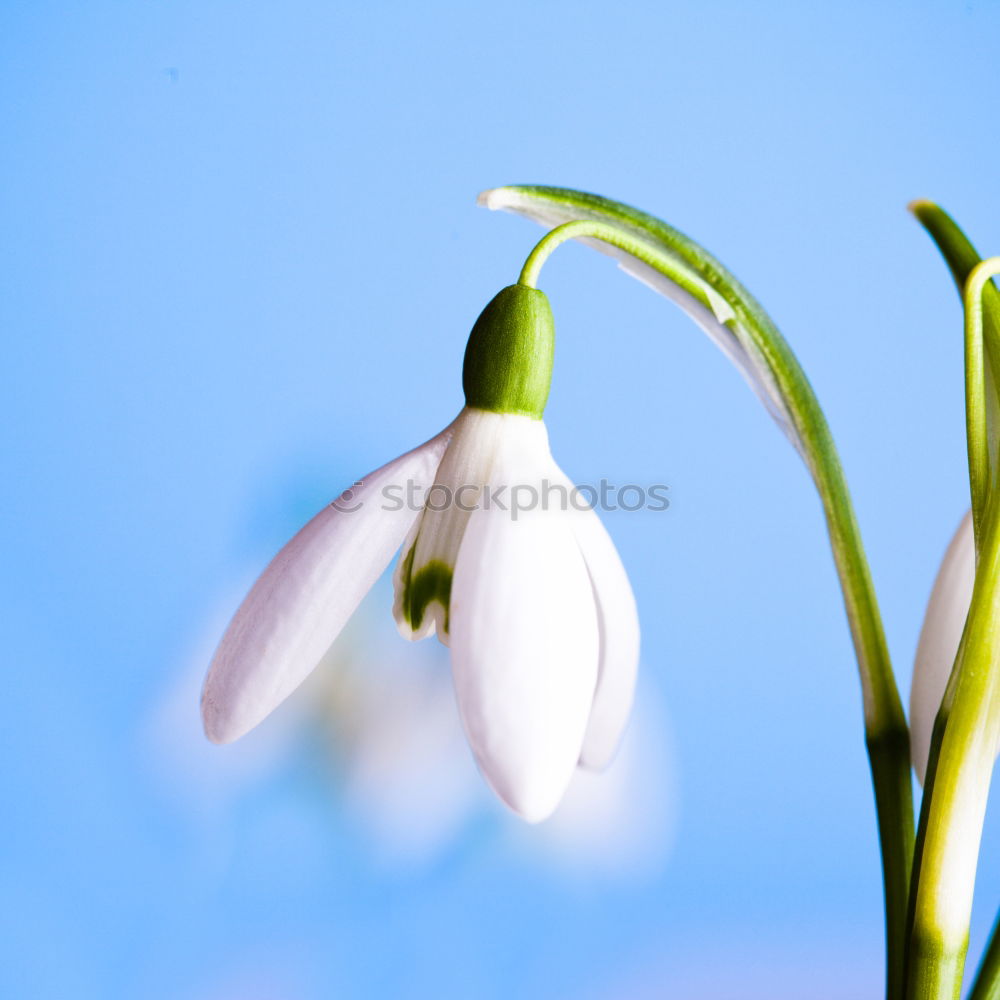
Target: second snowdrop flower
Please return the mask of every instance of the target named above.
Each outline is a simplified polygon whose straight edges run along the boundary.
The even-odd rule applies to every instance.
[[[949,545],[934,583],[917,647],[910,698],[911,749],[914,768],[920,781],[924,782],[929,758],[934,725],[956,658],[971,603],[975,574],[975,549],[971,511],[963,518]]]

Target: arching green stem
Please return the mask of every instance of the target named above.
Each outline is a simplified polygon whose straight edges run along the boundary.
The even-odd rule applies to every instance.
[[[581,220],[563,224],[552,230],[538,242],[527,258],[519,276],[518,283],[535,289],[542,266],[550,255],[562,244],[573,239],[594,238],[628,253],[644,263],[655,268],[658,262],[657,256],[643,241],[632,238],[608,224],[587,220]]]
[[[863,699],[866,738],[878,814],[885,889],[887,949],[887,996],[892,1000],[902,997],[906,917],[913,844],[913,812],[908,729],[890,663],[875,593],[848,490],[829,428],[813,391],[794,354],[764,310],[714,257],[666,223],[621,203],[568,189],[540,187],[508,187],[484,193],[480,200],[489,207],[518,212],[549,226],[558,226],[537,245],[524,266],[520,281],[533,286],[544,262],[555,247],[572,237],[605,242],[623,262],[622,266],[679,303],[720,345],[750,380],[760,397],[801,453],[816,483],[826,520],[858,662]]]

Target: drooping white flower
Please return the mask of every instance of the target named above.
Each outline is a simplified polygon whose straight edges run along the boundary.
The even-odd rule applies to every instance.
[[[976,560],[972,517],[969,511],[963,518],[947,549],[931,592],[916,652],[910,698],[911,752],[914,767],[921,784],[925,781],[934,724],[958,651],[972,599]]]
[[[554,811],[577,765],[602,768],[613,757],[629,714],[638,659],[638,623],[634,599],[617,552],[596,514],[583,503],[552,458],[542,417],[551,376],[553,331],[547,300],[539,291],[516,285],[503,290],[485,309],[470,336],[463,375],[467,406],[444,432],[366,477],[307,524],[271,562],[236,613],[215,654],[203,691],[202,710],[206,734],[217,743],[231,742],[261,722],[311,671],[406,538],[396,573],[395,615],[402,634],[415,639],[435,633],[451,647],[454,681],[463,725],[482,773],[503,801],[529,821],[539,821]]]

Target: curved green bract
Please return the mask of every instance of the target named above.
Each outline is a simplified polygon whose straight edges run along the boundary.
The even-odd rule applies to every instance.
[[[877,602],[850,497],[828,425],[802,368],[770,317],[735,277],[705,249],[663,221],[627,205],[595,195],[562,188],[513,185],[481,194],[480,204],[524,215],[551,228],[582,220],[609,227],[616,234],[614,247],[593,231],[579,230],[580,238],[619,259],[621,267],[680,305],[716,342],[740,370],[803,457],[816,484],[823,507],[858,662],[864,705],[866,735],[878,811],[885,887],[888,952],[888,996],[901,997],[905,922],[913,843],[913,813],[908,729],[890,663]],[[526,264],[521,280],[532,281],[548,251],[541,244]]]
[[[729,336],[729,352],[759,392],[766,392],[773,416],[788,420],[788,434],[799,448],[817,484],[824,506],[860,664],[869,732],[896,727],[902,711],[890,665],[880,617],[850,498],[830,432],[814,393],[795,356],[773,322],[749,292],[711,254],[665,222],[629,206],[590,194],[560,188],[519,186],[496,189],[480,196],[486,206],[522,214],[551,226],[584,219],[604,224],[630,239],[631,249],[611,248],[669,282],[690,301],[678,303],[687,308],[696,307],[700,323],[716,326],[712,336]]]

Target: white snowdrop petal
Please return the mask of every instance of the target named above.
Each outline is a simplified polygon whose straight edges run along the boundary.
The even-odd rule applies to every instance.
[[[593,704],[580,757],[580,765],[592,769],[603,769],[614,758],[627,724],[633,702],[639,658],[640,635],[638,613],[629,580],[613,542],[597,514],[588,509],[573,520],[574,532],[589,573],[595,596],[600,638],[599,669]]]
[[[510,511],[478,509],[471,517],[459,552],[451,598],[451,651],[456,692],[465,730],[480,768],[492,788],[508,806],[532,823],[552,814],[569,783],[578,760],[595,691],[599,640],[594,600],[589,576],[568,518],[550,510],[521,511],[515,521]],[[531,483],[526,476],[505,480],[498,481]]]
[[[247,733],[276,708],[312,671],[400,545],[418,514],[402,500],[408,480],[425,487],[431,483],[451,433],[450,427],[437,437],[370,474],[308,522],[274,558],[250,591],[230,623],[213,658],[202,694],[202,716],[206,735],[215,743],[228,743]]]
[[[916,652],[910,699],[911,752],[914,768],[922,785],[924,781],[929,756],[933,726],[955,661],[971,602],[975,572],[975,549],[971,513],[966,513],[947,549],[931,593]]]

